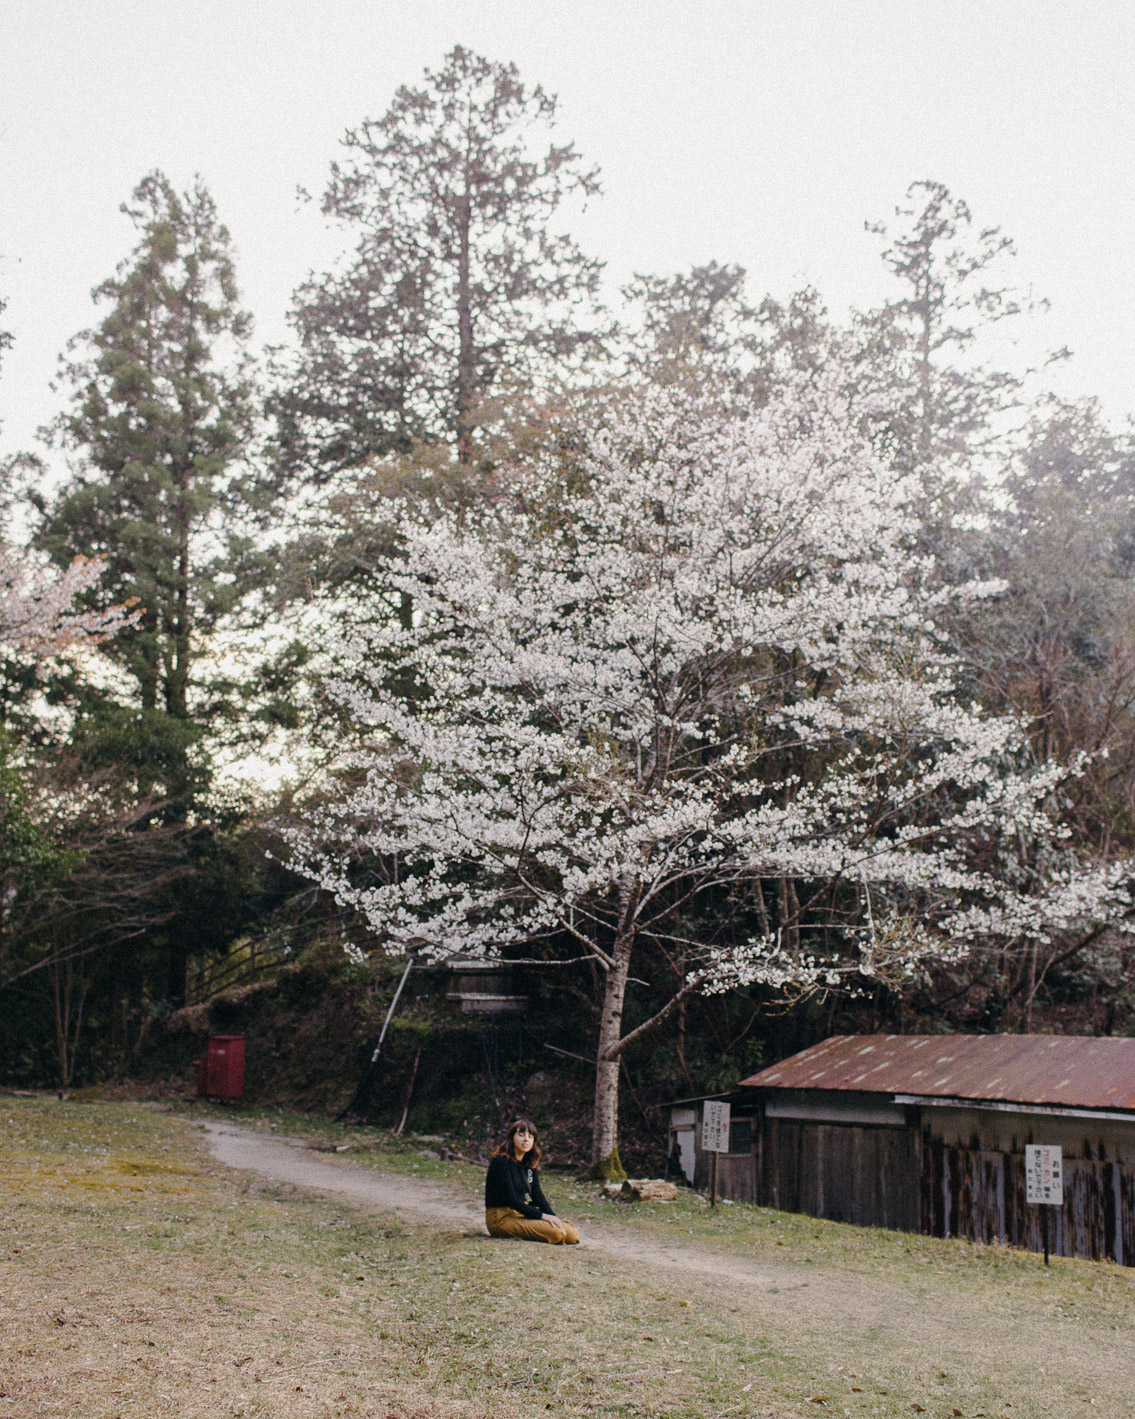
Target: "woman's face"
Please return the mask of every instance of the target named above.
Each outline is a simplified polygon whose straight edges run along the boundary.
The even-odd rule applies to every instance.
[[[518,1161],[531,1149],[535,1140],[534,1135],[527,1128],[519,1128],[514,1135],[514,1155]]]

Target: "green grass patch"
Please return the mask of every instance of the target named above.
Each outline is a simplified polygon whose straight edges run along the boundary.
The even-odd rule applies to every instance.
[[[590,1244],[574,1250],[493,1241],[473,1228],[418,1225],[228,1172],[210,1163],[193,1121],[218,1116],[272,1133],[349,1148],[337,1160],[448,1185],[459,1198],[480,1199],[484,1167],[441,1159],[436,1144],[275,1113],[0,1096],[0,1184],[3,1188],[1,1415],[7,1416],[268,1415],[485,1416],[802,1416],[1062,1416],[1128,1413],[1135,1369],[1122,1342],[1135,1316],[1132,1274],[1110,1265],[1056,1260],[1047,1273],[1038,1258],[1006,1250],[856,1228],[739,1205],[717,1207],[688,1192],[672,1205],[601,1201],[594,1186],[554,1172],[545,1180],[556,1209],[577,1220]]]

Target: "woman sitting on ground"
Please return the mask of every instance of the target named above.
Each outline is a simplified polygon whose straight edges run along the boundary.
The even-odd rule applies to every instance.
[[[574,1225],[555,1216],[540,1186],[538,1166],[541,1155],[535,1127],[529,1119],[518,1119],[511,1124],[504,1141],[490,1162],[485,1187],[486,1226],[493,1237],[511,1237],[557,1244],[574,1244],[580,1241],[579,1232]]]

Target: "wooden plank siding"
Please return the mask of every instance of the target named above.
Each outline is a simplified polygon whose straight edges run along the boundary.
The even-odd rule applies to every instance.
[[[1031,1130],[1010,1152],[988,1145],[995,1140],[973,1137],[971,1147],[950,1141],[935,1129],[933,1117],[921,1127],[889,1128],[766,1118],[758,1167],[754,1156],[758,1200],[766,1206],[853,1223],[1012,1246],[1035,1251],[1042,1249],[1042,1221],[1039,1208],[1027,1205],[1023,1142],[1031,1140]],[[1050,1211],[1050,1246],[1052,1254],[1135,1264],[1135,1172],[1102,1141],[1080,1143],[1081,1156],[1074,1156],[1069,1138],[1064,1145],[1064,1206]]]
[[[759,1198],[765,1205],[856,1224],[919,1231],[919,1135],[915,1129],[820,1123],[766,1118],[760,1160]]]
[[[724,1200],[758,1203],[757,1176],[755,1155],[751,1152],[744,1154],[718,1154],[717,1196]],[[708,1193],[710,1186],[711,1155],[698,1149],[694,1184],[697,1189]]]
[[[1024,1151],[1008,1153],[950,1145],[926,1129],[923,1134],[922,1210],[924,1230],[930,1235],[1002,1243],[1038,1252],[1042,1247],[1042,1219],[1039,1209],[1026,1203]],[[1135,1177],[1115,1159],[1070,1156],[1064,1152],[1064,1206],[1050,1211],[1050,1248],[1054,1255],[1113,1260],[1125,1265],[1135,1265]]]
[[[892,1107],[893,1122],[878,1122],[861,1100],[784,1091],[766,1108],[743,1101],[732,1137],[733,1151],[718,1156],[717,1197],[846,1222],[1041,1251],[1042,1212],[1026,1202],[1024,1151],[1028,1143],[1058,1144],[1063,1152],[1064,1206],[1050,1210],[1050,1249],[1055,1255],[1108,1260],[1135,1267],[1135,1118],[984,1108],[978,1103]],[[700,1149],[700,1125],[694,1135],[694,1186],[708,1191],[711,1157]],[[689,1109],[680,1121],[692,1132],[701,1119]]]

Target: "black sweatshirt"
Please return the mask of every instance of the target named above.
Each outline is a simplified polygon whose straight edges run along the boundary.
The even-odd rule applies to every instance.
[[[509,1207],[530,1219],[537,1220],[544,1214],[555,1215],[542,1191],[537,1170],[506,1156],[498,1155],[491,1160],[486,1178],[485,1208]]]

